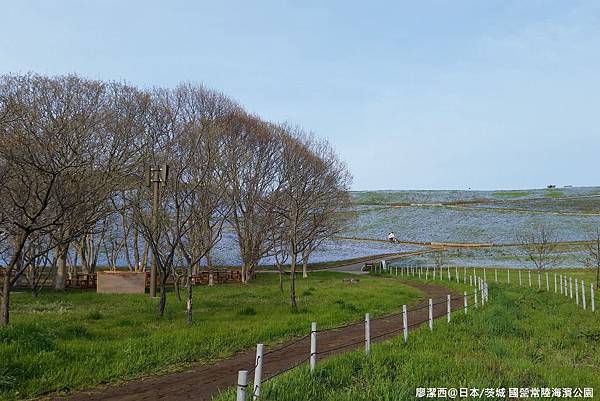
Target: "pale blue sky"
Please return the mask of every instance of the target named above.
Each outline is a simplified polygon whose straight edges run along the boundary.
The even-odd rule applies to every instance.
[[[600,3],[572,1],[416,1],[412,2],[290,1],[46,1],[0,0],[0,73],[31,71],[46,74],[76,73],[93,78],[123,80],[142,86],[172,86],[181,81],[201,82],[228,95],[267,120],[295,122],[331,141],[354,175],[354,189],[480,189],[540,187],[550,183],[560,185],[598,185],[600,137]]]

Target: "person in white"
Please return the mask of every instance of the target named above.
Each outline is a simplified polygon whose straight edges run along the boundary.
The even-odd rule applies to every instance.
[[[398,242],[398,240],[393,232],[390,232],[388,235],[388,240],[391,242]]]

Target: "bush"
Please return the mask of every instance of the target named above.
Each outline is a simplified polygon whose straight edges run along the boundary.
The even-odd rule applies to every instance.
[[[238,312],[239,315],[246,316],[251,316],[256,315],[256,310],[252,307],[245,307]]]

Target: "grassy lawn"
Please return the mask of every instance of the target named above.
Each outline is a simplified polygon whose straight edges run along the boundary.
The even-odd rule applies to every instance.
[[[600,314],[584,311],[562,296],[534,289],[492,285],[490,289],[490,304],[466,315],[459,311],[455,312],[451,323],[447,324],[443,318],[435,322],[433,333],[424,327],[410,333],[408,345],[404,344],[401,337],[374,346],[369,358],[360,351],[344,354],[321,362],[313,376],[306,367],[302,367],[263,384],[262,400],[305,401],[408,400],[415,399],[416,387],[457,388],[501,388],[518,387],[536,388],[569,387],[592,387],[597,394],[600,390]],[[219,401],[234,399],[231,392],[222,396]]]
[[[492,193],[492,196],[498,198],[514,198],[525,197],[529,195],[529,191],[511,190],[506,190],[502,191],[496,191]]]
[[[185,325],[184,303],[178,302],[174,293],[169,294],[165,318],[158,320],[155,314],[157,301],[143,295],[100,295],[90,291],[59,293],[44,293],[35,301],[29,293],[16,293],[13,298],[12,323],[8,329],[0,329],[0,399],[7,400],[31,397],[56,391],[60,392],[139,376],[143,374],[183,368],[186,364],[215,360],[252,347],[258,342],[272,344],[296,336],[305,335],[312,321],[317,321],[322,328],[361,319],[365,310],[376,315],[396,310],[419,297],[419,292],[396,281],[372,277],[360,277],[360,284],[345,283],[343,274],[327,272],[310,273],[309,279],[298,278],[299,313],[292,313],[287,294],[279,292],[277,274],[264,274],[248,285],[236,284],[194,288],[194,326],[190,328]]]

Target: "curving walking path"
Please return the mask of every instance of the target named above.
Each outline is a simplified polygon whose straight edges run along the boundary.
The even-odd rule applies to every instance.
[[[244,369],[252,370],[255,363],[255,349],[238,353],[224,360],[210,364],[201,365],[179,372],[141,378],[119,384],[82,391],[69,396],[50,398],[53,400],[84,401],[140,401],[167,400],[171,401],[194,400],[210,400],[221,391],[236,385],[237,372]],[[457,300],[452,303],[453,310],[462,308],[461,294],[455,291],[440,285],[400,281],[423,292],[423,299],[411,305],[408,314],[408,325],[411,330],[427,322],[428,316],[428,298],[441,303],[433,306],[433,318],[446,315],[447,306],[445,302],[448,293]],[[265,346],[265,354],[263,364],[263,378],[266,379],[289,369],[306,360],[310,353],[310,338],[305,338],[271,347]],[[364,347],[364,323],[360,321],[337,329],[327,330],[318,333],[318,358],[323,359],[329,356]],[[371,320],[371,342],[379,342],[402,334],[402,314],[398,313]],[[249,379],[254,377],[249,373]]]

